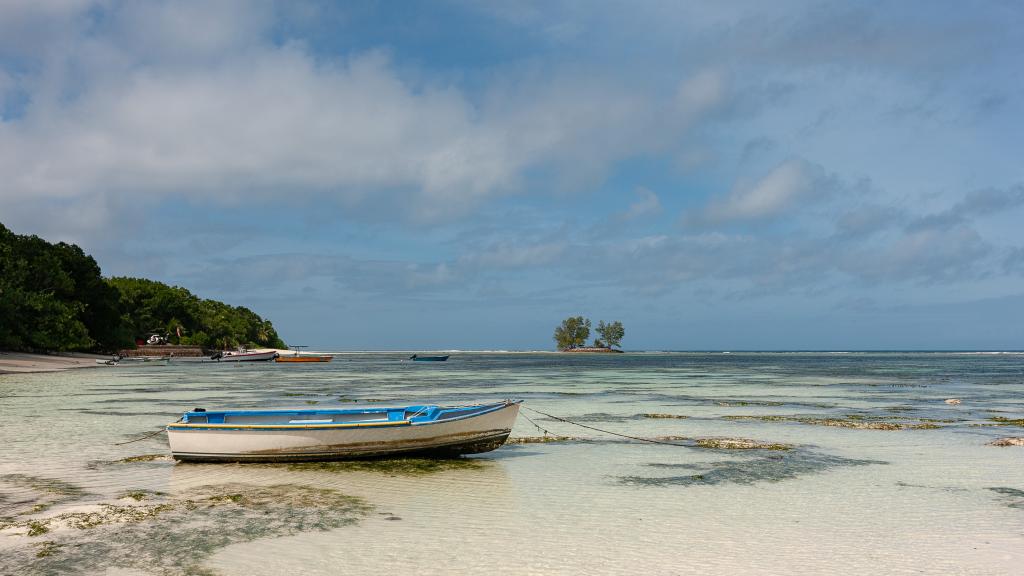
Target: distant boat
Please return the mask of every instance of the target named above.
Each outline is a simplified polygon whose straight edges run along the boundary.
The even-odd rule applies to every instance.
[[[97,359],[96,363],[100,365],[113,366],[167,366],[169,363],[169,357],[150,357],[141,356],[137,357],[116,357],[106,360],[101,360]]]
[[[297,356],[278,356],[275,360],[276,362],[293,363],[325,362],[329,362],[334,358],[329,355],[311,355],[301,356],[295,355]]]
[[[388,408],[297,410],[206,410],[199,408],[184,414],[180,420],[167,426],[168,439],[172,455],[176,460],[208,462],[340,460],[384,456],[417,454],[451,456],[491,451],[501,446],[508,438],[518,413],[520,401],[507,400],[499,403],[452,407],[425,405]]]
[[[414,361],[437,362],[447,361],[450,357],[449,355],[437,356],[422,356],[417,354],[413,354],[409,359]]]
[[[327,355],[300,355],[300,348],[305,348],[308,346],[291,346],[294,351],[294,355],[290,356],[278,356],[275,360],[276,362],[295,363],[322,362],[330,362],[333,358],[333,356]]]
[[[213,358],[222,362],[235,362],[258,361],[269,361],[275,359],[278,355],[277,351],[261,352],[249,352],[244,349],[236,352],[226,351],[220,353],[219,358],[216,354]]]

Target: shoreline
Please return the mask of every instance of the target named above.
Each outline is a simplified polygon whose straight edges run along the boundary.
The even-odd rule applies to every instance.
[[[4,351],[0,351],[0,375],[11,374],[60,372],[73,369],[84,368],[95,368],[99,366],[94,360],[101,359],[109,359],[110,355],[105,355],[73,352],[56,354],[40,354]]]

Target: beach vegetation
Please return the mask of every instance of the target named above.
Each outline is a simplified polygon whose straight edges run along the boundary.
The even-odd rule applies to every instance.
[[[136,339],[157,335],[159,340],[171,343],[228,349],[240,346],[286,348],[270,322],[246,308],[199,298],[182,288],[139,278],[104,278],[96,261],[78,246],[61,242],[55,244],[33,235],[17,235],[0,223],[0,350],[43,352],[83,351],[110,352],[132,347]]]
[[[131,342],[131,336],[123,329],[118,305],[119,293],[106,283],[95,260],[75,245],[62,242],[53,244],[33,235],[16,235],[0,223],[0,349],[32,351],[113,350]]]
[[[150,280],[137,278],[115,277],[108,282],[119,291],[122,315],[131,333],[138,337],[150,334],[156,334],[171,344],[191,345],[206,348],[232,349],[240,346],[253,347],[286,348],[285,344],[277,334],[271,323],[247,308],[239,306],[235,307],[218,301],[199,298],[186,289]]]

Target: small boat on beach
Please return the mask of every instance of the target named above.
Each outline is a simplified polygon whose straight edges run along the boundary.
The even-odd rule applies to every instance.
[[[283,363],[298,363],[321,362],[330,362],[333,358],[333,356],[327,355],[319,355],[315,354],[301,355],[299,350],[302,348],[306,348],[308,346],[290,346],[294,351],[294,355],[288,356],[282,356],[278,355],[275,359],[276,362]]]
[[[140,356],[138,357],[115,357],[105,360],[97,359],[96,363],[100,365],[111,366],[167,366],[171,358],[165,357],[150,357]]]
[[[235,352],[229,351],[222,352],[218,355],[212,357],[221,362],[236,362],[259,361],[270,361],[275,359],[278,355],[277,351],[257,352],[251,352],[243,349]]]
[[[414,361],[429,362],[438,362],[447,361],[450,356],[448,355],[426,356],[422,356],[417,354],[413,354],[409,359]]]
[[[183,461],[212,462],[258,462],[336,460],[419,454],[449,456],[486,452],[500,447],[508,438],[518,413],[520,401],[507,400],[498,403],[450,407],[423,405],[387,408],[296,410],[207,410],[198,408],[184,414],[180,420],[167,426],[168,440],[173,458]]]

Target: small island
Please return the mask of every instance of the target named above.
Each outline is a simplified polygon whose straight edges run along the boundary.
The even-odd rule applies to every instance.
[[[590,333],[592,322],[583,316],[568,317],[555,329],[553,337],[560,352],[585,353],[622,353],[622,349],[617,349],[624,335],[623,323],[616,321],[606,324],[603,320],[599,321],[596,331],[600,337],[595,339],[592,346],[585,346]]]

